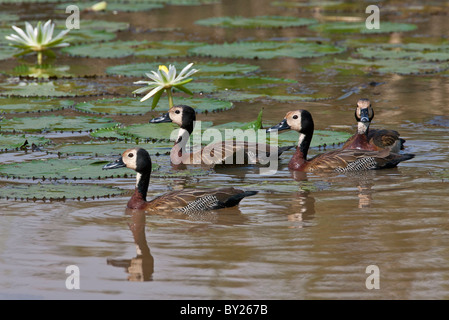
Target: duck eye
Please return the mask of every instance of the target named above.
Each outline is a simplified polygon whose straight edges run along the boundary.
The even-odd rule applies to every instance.
[[[298,115],[295,115],[291,118],[295,119],[298,119]]]
[[[133,153],[129,153],[128,156],[130,158],[131,158],[135,155]]]
[[[175,110],[175,113],[178,114],[180,113],[180,110]]]

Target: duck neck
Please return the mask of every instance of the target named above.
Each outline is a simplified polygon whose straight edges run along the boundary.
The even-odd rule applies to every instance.
[[[182,157],[182,154],[185,153],[186,146],[189,139],[190,135],[193,131],[193,123],[192,125],[186,128],[184,127],[180,127],[177,139],[173,148],[174,154],[178,156],[178,157]]]
[[[137,209],[139,208],[146,203],[146,198],[148,190],[151,172],[149,171],[150,172],[139,173],[138,171],[136,178],[136,187],[133,195],[129,201],[128,203],[128,207],[132,209]]]
[[[358,122],[358,126],[357,133],[361,135],[367,135],[368,133],[370,123],[368,122]]]
[[[301,132],[299,136],[298,145],[296,151],[291,160],[289,166],[291,167],[295,167],[299,166],[303,164],[307,161],[307,156],[312,136],[307,134],[302,133]]]

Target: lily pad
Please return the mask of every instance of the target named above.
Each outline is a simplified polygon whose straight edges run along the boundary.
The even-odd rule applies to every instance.
[[[142,115],[152,110],[151,109],[152,99],[147,102],[140,102],[140,100],[135,98],[113,98],[111,99],[103,99],[79,103],[75,105],[75,109],[86,112],[101,114]],[[176,104],[181,104],[188,105],[195,108],[196,112],[200,113],[208,111],[220,111],[232,108],[233,104],[230,102],[207,98],[198,98],[174,97]],[[168,101],[165,98],[164,100],[160,100],[157,106],[153,111],[165,111],[169,109]]]
[[[90,133],[90,136],[94,138],[104,139],[109,140],[124,140],[129,139],[129,137],[118,133],[117,130],[119,127],[117,126],[113,126],[115,127],[97,129]]]
[[[198,45],[202,45],[201,43],[189,42],[163,41],[159,42],[137,41],[132,40],[130,41],[120,41],[101,43],[97,43],[78,45],[66,47],[62,51],[72,56],[102,58],[121,58],[131,56],[136,56],[157,57],[162,56],[167,57],[184,56],[187,54],[187,50]]]
[[[126,168],[122,168],[114,170],[102,170],[102,167],[111,161],[107,160],[89,159],[46,159],[44,160],[34,160],[26,162],[14,163],[0,165],[0,176],[27,179],[57,180],[64,179],[102,179],[107,178],[129,176],[131,172]]]
[[[0,197],[2,198],[26,201],[48,200],[50,201],[72,199],[83,200],[115,196],[124,194],[126,190],[113,187],[88,184],[55,183],[37,183],[35,184],[13,184],[4,186],[0,188]]]
[[[5,119],[0,122],[0,131],[5,132],[49,132],[62,131],[66,132],[85,131],[90,131],[99,128],[103,128],[116,126],[117,124],[113,119],[96,117],[82,116],[61,116],[49,115],[51,116],[28,117]]]
[[[178,135],[179,130],[179,126],[175,124],[171,123],[147,123],[145,124],[138,124],[132,125],[122,128],[118,128],[117,131],[118,133],[131,138],[144,139],[149,139],[153,141],[174,141]],[[201,121],[201,128],[202,130],[212,126],[212,122],[206,121]]]
[[[15,54],[19,53],[19,51],[15,48],[10,46],[4,45],[0,45],[0,60],[4,60],[8,59],[13,58]]]
[[[72,106],[76,103],[71,100],[66,100],[43,98],[33,98],[11,97],[0,97],[0,113],[28,113],[37,112],[52,111],[64,109]]]
[[[33,144],[37,146],[42,146],[50,144],[52,140],[42,137],[23,135],[4,135],[0,134],[0,152],[4,152],[8,151],[15,150],[25,145],[28,147],[32,146]]]
[[[195,78],[214,76],[220,76],[234,74],[245,74],[259,70],[259,66],[247,64],[231,63],[209,62],[199,62],[194,64],[194,67],[200,71],[195,76]],[[154,63],[140,63],[120,65],[109,67],[106,69],[106,73],[116,75],[135,77],[141,77],[145,76],[145,73],[149,73],[152,70],[157,70],[160,64],[167,65],[171,64],[175,66],[177,70],[183,70],[181,69],[189,63],[187,62],[168,62],[162,63],[156,62]]]
[[[214,17],[198,20],[195,23],[199,25],[215,27],[232,28],[276,28],[299,27],[305,26],[317,23],[319,22],[315,19],[311,18],[301,18],[289,16],[267,16],[245,17],[235,16],[237,17]]]
[[[410,43],[408,44],[403,44],[387,45],[375,46],[359,48],[357,51],[362,57],[372,59],[397,59],[420,60],[428,62],[435,61],[445,61],[449,60],[449,45],[428,45],[420,43]]]
[[[376,72],[381,74],[388,73],[393,73],[405,75],[417,74],[421,74],[436,73],[449,69],[449,63],[439,63],[420,61],[413,61],[402,59],[368,60],[370,59],[357,59],[349,58],[346,60],[337,60],[336,62],[338,63],[361,66],[368,71],[372,72]]]
[[[57,153],[69,156],[93,156],[97,157],[117,155],[118,156],[122,154],[124,150],[130,149],[130,144],[127,142],[117,142],[113,143],[109,142],[105,142],[89,141],[91,142],[63,144],[50,151],[50,153]],[[157,143],[137,143],[136,145],[145,149],[152,155],[156,155],[169,154],[173,144],[166,142],[159,142]]]
[[[91,95],[98,95],[99,90],[98,85],[95,87],[91,84],[80,81],[50,81],[46,82],[26,81],[21,81],[17,83],[0,83],[0,96],[38,97],[71,97]]]
[[[331,22],[313,25],[309,26],[309,29],[322,33],[354,33],[371,34],[382,33],[403,32],[412,31],[418,28],[415,24],[380,21],[380,29],[370,29],[366,28],[365,21],[359,22],[335,21],[337,22]]]
[[[165,6],[161,3],[157,3],[157,1],[151,2],[141,2],[133,1],[132,5],[127,1],[122,2],[112,1],[108,1],[106,7],[104,11],[109,12],[109,11],[116,12],[134,12],[147,11],[149,10],[162,8]],[[88,9],[95,5],[99,1],[91,1],[87,2],[77,3],[77,5],[81,11]],[[57,6],[58,9],[63,9],[65,13],[66,4],[62,4]]]
[[[219,44],[214,44],[201,46],[190,49],[191,54],[202,56],[210,56],[224,58],[264,59],[268,59],[285,57],[300,58],[305,58],[320,57],[329,54],[334,54],[343,52],[345,49],[341,47],[337,47],[329,44],[320,44],[315,42],[299,40],[286,42],[265,41],[267,42],[239,42]]]

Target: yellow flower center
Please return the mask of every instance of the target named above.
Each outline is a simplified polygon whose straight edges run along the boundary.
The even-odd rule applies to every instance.
[[[167,75],[168,73],[169,72],[167,67],[164,65],[159,65],[159,70],[161,70],[165,72]]]

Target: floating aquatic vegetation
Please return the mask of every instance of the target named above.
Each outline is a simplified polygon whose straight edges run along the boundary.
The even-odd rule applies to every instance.
[[[370,29],[366,28],[365,21],[360,22],[335,21],[337,22],[331,22],[319,24],[312,25],[307,28],[320,33],[355,33],[370,34],[383,33],[402,32],[406,32],[416,30],[417,26],[413,24],[405,23],[390,22],[382,21],[379,29]]]
[[[130,174],[128,170],[118,169],[112,176],[110,172],[101,169],[109,160],[87,159],[54,159],[34,160],[25,162],[5,164],[0,165],[0,176],[8,178],[33,179],[44,180],[57,180],[66,179],[75,180],[100,179],[129,176]]]
[[[14,48],[9,46],[4,45],[0,45],[0,60],[4,60],[8,59],[13,58],[16,53],[17,53],[17,49]]]
[[[101,91],[101,86],[97,83],[95,86],[87,81],[75,80],[69,81],[25,81],[0,83],[0,96],[27,97],[69,97],[84,96],[99,95]]]
[[[90,136],[94,138],[109,140],[125,140],[130,138],[126,136],[118,133],[117,130],[119,127],[117,126],[113,126],[115,127],[96,129],[90,133]]]
[[[169,69],[164,65],[160,65],[157,71],[151,70],[151,73],[146,73],[146,76],[152,80],[150,81],[141,80],[133,83],[138,84],[146,84],[146,86],[132,91],[136,94],[140,94],[149,91],[151,91],[139,100],[142,102],[152,97],[151,109],[154,109],[157,105],[163,92],[167,93],[169,108],[174,107],[173,100],[173,90],[176,89],[184,92],[188,94],[193,95],[191,91],[184,86],[193,80],[193,78],[188,78],[199,70],[195,69],[190,69],[194,63],[190,63],[182,69],[178,74],[175,65],[169,65]]]
[[[422,61],[413,61],[402,59],[389,59],[381,60],[359,59],[349,58],[345,60],[336,60],[336,63],[350,65],[355,65],[362,66],[364,70],[371,72],[384,73],[393,73],[405,75],[419,74],[436,73],[449,69],[449,63],[438,63]]]
[[[27,117],[5,119],[0,122],[0,132],[31,132],[35,133],[40,132],[76,132],[80,131],[83,132],[94,130],[100,128],[112,127],[117,125],[117,122],[110,118],[86,116],[63,116],[49,115],[51,116]]]
[[[0,134],[0,152],[4,152],[24,149],[29,150],[29,149],[33,150],[33,145],[39,147],[50,144],[52,140],[42,137],[33,136],[25,135],[4,135]]]
[[[170,141],[171,137],[174,141],[178,134],[179,126],[173,123],[147,123],[145,124],[138,124],[132,125],[122,128],[117,128],[117,133],[126,136],[130,138],[145,139],[150,139],[153,141]],[[201,121],[201,128],[205,129],[211,126],[213,122],[205,121]]]
[[[69,46],[69,42],[64,42],[67,34],[70,30],[66,29],[60,32],[57,36],[53,37],[55,25],[49,19],[46,23],[38,22],[36,28],[33,28],[29,22],[25,22],[25,31],[15,26],[11,26],[16,33],[5,37],[7,40],[14,41],[11,45],[21,50],[21,51],[18,55],[23,55],[34,52],[37,53],[37,63],[42,65],[42,54],[51,57],[56,56],[52,50],[52,48],[65,47]]]
[[[88,141],[90,142],[78,143],[69,143],[60,145],[48,152],[52,153],[56,153],[68,156],[91,156],[100,157],[116,155],[120,155],[131,146],[129,142],[116,142],[112,143],[110,142]],[[173,145],[172,143],[164,142],[150,143],[135,141],[133,141],[134,144],[147,150],[152,155],[161,155],[169,153]]]
[[[77,45],[65,48],[62,51],[72,56],[99,58],[121,58],[131,56],[156,57],[172,57],[185,56],[190,48],[201,45],[204,43],[186,42],[166,41],[154,42],[129,40],[131,41],[118,41],[97,43],[93,43]]]
[[[196,62],[195,67],[202,72],[196,76],[199,78],[214,76],[221,76],[242,74],[242,75],[257,71],[261,68],[255,65],[235,63],[229,63],[215,62],[211,62]],[[139,63],[120,65],[109,67],[105,70],[107,74],[118,75],[133,77],[140,77],[145,75],[148,71],[157,69],[160,64],[155,62],[153,63]],[[172,62],[168,63],[164,63],[165,65],[170,64],[174,65],[178,69],[188,64],[188,62]]]
[[[6,185],[0,188],[0,197],[6,199],[25,201],[49,201],[72,200],[81,200],[96,199],[116,196],[124,194],[126,190],[121,189],[114,187],[90,184],[55,183],[36,183],[32,184],[12,184]]]
[[[266,16],[246,17],[237,16],[233,17],[214,17],[198,20],[195,23],[199,25],[215,27],[232,28],[276,28],[299,27],[305,26],[317,23],[319,22],[315,19],[311,18],[301,18],[289,16]]]
[[[356,52],[364,58],[375,59],[396,59],[419,60],[428,62],[435,61],[445,61],[449,60],[449,44],[444,44],[440,45],[419,43],[410,43],[406,44],[389,44],[375,45],[367,47],[358,48]]]
[[[72,106],[76,103],[71,100],[67,100],[44,98],[37,98],[9,97],[0,97],[0,113],[12,113],[10,114],[19,113],[28,113],[61,110]]]
[[[74,108],[80,111],[99,114],[110,114],[133,115],[142,115],[150,111],[152,102],[147,103],[143,103],[138,100],[139,99],[126,97],[127,98],[116,98],[95,100],[86,102],[83,102],[75,104]],[[228,101],[223,101],[215,99],[205,98],[197,98],[175,97],[177,104],[189,105],[195,109],[197,113],[220,111],[226,110],[233,107],[233,103]],[[159,102],[158,106],[153,111],[167,111],[169,107],[168,101],[163,100]]]
[[[275,1],[271,3],[271,5],[276,6],[278,6],[290,8],[295,8],[314,7],[318,7],[322,8],[331,7],[345,3],[342,1],[328,1],[316,0],[313,0],[309,1],[302,2],[294,1]]]
[[[208,56],[224,58],[264,59],[268,59],[284,57],[301,58],[306,58],[319,57],[330,54],[334,54],[344,52],[344,48],[331,45],[297,39],[296,41],[282,42],[271,41],[257,42],[240,42],[205,45],[193,48],[188,51],[192,54],[202,56]]]

